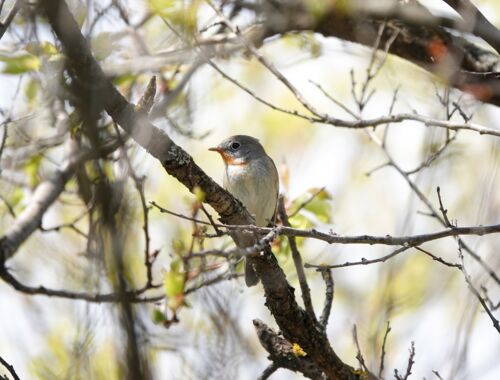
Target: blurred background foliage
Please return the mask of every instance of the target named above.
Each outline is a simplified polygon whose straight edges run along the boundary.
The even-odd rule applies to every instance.
[[[213,15],[204,1],[126,0],[105,2],[73,0],[69,3],[98,60],[110,74],[119,90],[135,103],[153,74],[158,75],[159,101],[170,94],[193,69],[189,82],[167,109],[153,108],[153,123],[168,132],[215,180],[222,182],[222,161],[206,149],[233,133],[257,136],[280,168],[281,186],[293,227],[332,231],[339,234],[410,235],[442,229],[395,170],[388,167],[373,170],[387,162],[386,153],[362,132],[311,123],[266,107],[205,64],[197,69],[188,45],[196,43],[199,30],[213,23]],[[458,270],[441,265],[413,249],[384,263],[336,269],[334,306],[328,332],[334,348],[344,361],[355,365],[356,348],[350,335],[353,324],[357,324],[360,343],[369,367],[376,370],[387,321],[392,327],[387,346],[388,377],[394,367],[405,368],[410,341],[415,341],[417,352],[414,375],[431,379],[433,369],[454,379],[498,379],[500,346],[489,321],[480,310]],[[255,379],[266,365],[266,355],[257,340],[250,320],[260,318],[272,324],[259,287],[248,289],[239,278],[184,294],[204,281],[211,272],[234,271],[235,263],[222,259],[193,260],[188,267],[184,258],[196,249],[232,247],[230,238],[204,239],[193,237],[193,222],[149,209],[150,252],[159,251],[153,267],[154,294],[167,295],[165,303],[137,305],[136,315],[141,345],[155,378],[196,379]],[[115,219],[122,237],[123,261],[129,286],[140,287],[145,283],[143,219],[140,196],[133,177],[142,179],[146,201],[190,217],[204,218],[198,199],[162,170],[162,166],[130,140],[126,141],[128,164],[120,152],[85,163],[67,185],[65,191],[44,216],[42,225],[8,264],[18,278],[33,286],[103,292],[114,289],[114,270],[109,251],[89,244],[89,231],[102,216],[94,203],[97,184],[105,180],[114,189]],[[29,7],[19,14],[0,43],[1,92],[0,97],[2,152],[0,159],[0,236],[30,201],[34,188],[60,166],[72,140],[84,147],[92,146],[91,138],[82,132],[82,120],[63,81],[63,55],[46,22]],[[117,306],[23,295],[0,282],[1,355],[9,359],[23,379],[122,379],[125,358],[123,331],[119,330]],[[416,184],[436,206],[436,186],[440,186],[450,217],[462,226],[498,223],[500,212],[499,139],[461,131],[445,153],[413,177]],[[345,111],[331,103],[312,82],[317,83],[352,110],[357,110],[352,95],[351,70],[359,92],[372,54],[367,49],[310,33],[284,35],[265,42],[260,51],[320,109],[334,116],[349,118]],[[375,117],[388,114],[394,90],[398,89],[395,111],[447,117],[437,95],[448,90],[433,77],[398,58],[390,57],[369,87],[376,92],[360,116]],[[251,56],[235,53],[214,60],[220,69],[274,105],[304,111],[293,95]],[[388,127],[386,150],[404,170],[413,170],[442,144],[446,137],[444,131],[409,122]],[[385,246],[334,245],[298,238],[304,263],[333,264],[379,257],[391,251]],[[497,127],[500,111],[453,91],[448,95],[483,125]],[[500,268],[498,236],[465,239],[494,269]],[[296,293],[300,293],[287,239],[279,238],[272,246]],[[426,249],[450,261],[458,260],[453,238],[427,244]],[[319,273],[307,269],[315,310],[321,310],[325,288]],[[496,26],[500,21],[500,5],[495,0],[475,2]],[[465,260],[475,283],[489,286],[491,281],[473,261]],[[98,122],[100,142],[117,135],[106,115]],[[2,16],[14,2],[5,0]],[[199,273],[202,263],[212,269],[207,273]],[[293,378],[293,374],[283,372],[275,378]],[[178,57],[170,58],[166,51],[178,51]],[[66,123],[58,125],[60,115],[67,115]],[[379,127],[375,132],[380,138],[385,130]],[[249,22],[242,13],[240,23]]]

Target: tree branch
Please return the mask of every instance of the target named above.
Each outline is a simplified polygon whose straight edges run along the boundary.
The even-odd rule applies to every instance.
[[[138,113],[117,90],[105,76],[101,68],[91,53],[87,42],[82,35],[64,0],[41,0],[40,5],[47,16],[50,24],[61,43],[76,78],[87,86],[91,85],[99,99],[92,100],[102,102],[107,113],[140,145],[161,162],[165,170],[176,178],[192,192],[198,187],[205,193],[205,201],[215,209],[225,224],[249,224],[252,218],[242,205],[228,192],[223,189],[208,176],[195,163],[190,155],[172,141],[168,135],[151,124],[145,115]],[[274,255],[266,255],[253,258],[255,268],[263,284],[267,300],[266,304],[274,316],[286,339],[298,343],[326,374],[331,379],[355,379],[352,368],[342,362],[332,349],[325,334],[317,329],[316,323],[298,306],[291,288]],[[239,245],[252,245],[256,239],[252,237],[249,241],[237,241]]]
[[[259,340],[264,348],[269,354],[269,358],[273,363],[265,369],[270,368],[274,366],[275,370],[278,368],[285,368],[295,372],[300,372],[306,377],[313,379],[326,379],[323,373],[307,355],[302,356],[298,356],[294,353],[292,344],[277,333],[263,322],[257,319],[253,320],[253,321]]]
[[[487,42],[500,54],[500,31],[492,24],[486,18],[470,0],[444,0],[447,4],[460,14],[470,28],[472,33],[482,38]]]
[[[2,364],[9,372],[14,380],[20,380],[13,366],[11,365],[4,359],[0,356],[0,364]],[[6,380],[8,379],[6,378],[5,378]]]
[[[310,292],[310,289],[308,285],[301,256],[297,246],[296,239],[292,236],[288,236],[288,239],[294,263],[299,281],[300,286],[305,309],[306,311],[312,319],[316,319],[316,318],[312,304]],[[283,196],[280,196],[278,202],[278,213],[281,220],[284,226],[290,227],[290,223],[285,209],[284,200]]]
[[[460,25],[453,21],[435,17],[423,7],[409,3],[387,8],[378,8],[376,2],[359,3],[347,12],[341,12],[334,3],[313,17],[302,1],[292,1],[290,2],[273,2],[275,7],[268,6],[262,9],[260,14],[266,18],[264,36],[267,37],[292,31],[302,31],[311,30],[322,35],[361,44],[370,48],[374,46],[379,26],[384,22],[388,25],[382,36],[379,46],[384,46],[393,36],[395,29],[399,33],[390,46],[389,52],[417,65],[449,82],[451,86],[455,87],[471,94],[480,100],[491,104],[500,105],[500,57],[496,54],[480,47],[445,29],[450,28],[460,32]]]
[[[21,4],[23,0],[15,0],[14,4],[13,4],[4,20],[0,22],[0,39],[2,38],[11,23],[18,12],[21,8]]]
[[[47,210],[63,191],[66,183],[74,173],[75,168],[84,161],[94,158],[101,154],[110,152],[116,149],[118,145],[114,143],[102,148],[101,151],[85,151],[81,152],[77,151],[76,145],[71,143],[71,150],[67,159],[62,163],[61,168],[54,173],[51,177],[38,185],[29,204],[16,218],[11,226],[0,239],[0,264],[13,256],[19,247],[41,224],[42,217]]]
[[[113,293],[98,294],[94,294],[83,292],[74,292],[66,290],[51,289],[43,286],[34,287],[23,284],[12,275],[5,266],[0,263],[0,278],[10,285],[16,290],[22,293],[30,295],[42,295],[50,297],[56,297],[66,299],[81,300],[94,303],[116,303],[122,301],[125,296],[129,302],[136,303],[148,303],[157,302],[164,299],[164,295],[149,297],[139,297],[145,292],[154,287],[147,285],[140,289],[126,291],[121,293],[117,292]]]

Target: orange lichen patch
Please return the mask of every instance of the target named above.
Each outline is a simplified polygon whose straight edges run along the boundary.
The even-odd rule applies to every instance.
[[[493,94],[492,90],[488,85],[484,84],[466,84],[461,86],[460,87],[461,90],[468,93],[472,95],[477,99],[481,101],[487,101],[492,98]]]
[[[444,61],[448,52],[448,48],[444,42],[441,38],[433,38],[427,46],[427,51],[429,55],[433,58],[436,63],[440,63]]]

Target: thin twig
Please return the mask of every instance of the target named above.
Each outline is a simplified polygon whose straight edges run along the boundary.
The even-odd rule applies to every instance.
[[[187,295],[196,291],[202,288],[217,284],[224,281],[228,281],[233,279],[238,278],[243,276],[243,274],[237,273],[224,273],[220,275],[208,280],[202,282],[194,286],[189,288],[184,291],[184,295]]]
[[[308,268],[335,269],[347,267],[363,265],[367,265],[384,262],[411,248],[411,246],[405,246],[395,250],[389,254],[376,259],[368,260],[363,258],[359,261],[350,262],[346,262],[342,264],[330,265],[318,265],[306,263],[304,267]]]
[[[456,230],[459,227],[450,227],[451,223],[446,221],[443,216],[440,215],[440,212],[423,193],[416,184],[402,168],[397,164],[379,139],[372,133],[368,133],[369,138],[383,150],[389,162],[389,165],[393,167],[403,178],[407,183],[410,188],[425,205],[428,209],[433,217],[437,219],[443,226]],[[462,246],[473,259],[477,261],[496,283],[500,285],[500,276],[491,268],[487,265],[481,257],[470,248],[466,244],[461,238],[457,239]],[[459,234],[455,236],[461,235]]]
[[[282,226],[275,229],[267,227],[258,227],[254,225],[233,225],[215,224],[217,227],[226,229],[229,231],[236,231],[245,232],[250,234],[257,233],[263,235],[271,233],[274,230],[277,235],[290,236],[309,238],[320,240],[332,244],[359,244],[372,245],[376,244],[394,246],[404,246],[405,249],[443,238],[464,235],[474,235],[479,236],[500,233],[500,224],[480,226],[459,227],[447,228],[437,232],[417,235],[399,236],[393,236],[389,235],[381,236],[364,235],[352,236],[344,236],[333,233],[321,232],[315,229],[305,230]],[[151,201],[150,204],[157,208],[160,212],[169,214],[183,219],[192,221],[209,226],[211,226],[211,223],[198,219],[194,219],[188,216],[168,210]],[[312,265],[309,267],[321,267]]]
[[[312,320],[316,320],[316,316],[313,308],[311,299],[310,290],[307,281],[301,256],[296,243],[295,237],[289,235],[288,240],[289,242],[293,260],[296,270],[300,286],[305,309],[307,313],[312,319]],[[285,209],[283,196],[280,196],[278,202],[278,212],[281,220],[284,226],[290,227],[290,223]]]
[[[432,259],[441,263],[445,265],[450,267],[454,267],[460,269],[462,269],[462,265],[457,263],[451,263],[444,260],[443,258],[439,257],[420,247],[417,246],[414,248],[421,252],[432,258]]]
[[[358,339],[357,332],[357,328],[355,324],[353,327],[352,335],[353,333],[353,339],[355,343],[357,350],[356,358],[359,362],[360,366],[364,371],[369,372],[369,371],[365,363],[365,361],[363,355],[362,355]]]
[[[411,346],[409,350],[409,357],[406,372],[404,376],[400,375],[397,369],[394,370],[395,378],[398,380],[407,380],[410,375],[411,375],[411,371],[414,363],[415,352],[415,348],[414,343],[412,340],[411,345]]]
[[[2,364],[8,371],[11,375],[13,379],[14,380],[20,380],[13,366],[11,365],[4,359],[0,356],[0,364]]]
[[[334,295],[334,283],[330,268],[321,268],[317,270],[319,270],[325,283],[325,301],[322,313],[320,319],[320,323],[326,331],[326,329],[330,316]]]
[[[444,380],[443,379],[439,373],[438,371],[434,370],[432,371],[435,376],[440,380]]]
[[[440,191],[440,187],[438,186],[436,190],[437,192],[439,204],[439,209],[441,213],[446,226],[449,227],[454,227],[448,218],[447,212],[449,211],[445,209],[444,208]]]
[[[291,218],[294,216],[299,212],[311,202],[320,194],[325,190],[325,187],[322,187],[316,191],[312,193],[310,197],[299,205],[288,217]]]
[[[266,367],[262,374],[258,377],[258,380],[265,380],[269,378],[279,367],[274,363],[272,363],[267,367]]]
[[[210,223],[214,229],[215,232],[217,236],[221,236],[223,234],[217,226],[212,217],[210,213],[205,208],[203,203],[200,203],[200,207],[206,216],[209,220]]]
[[[489,308],[485,300],[474,286],[470,277],[466,270],[464,261],[464,257],[462,251],[462,246],[460,242],[458,244],[459,256],[461,260],[462,266],[462,270],[464,278],[470,290],[477,299],[491,320],[495,329],[500,333],[500,323],[498,319],[496,319],[492,312]]]
[[[153,287],[144,287],[134,290],[129,290],[125,293],[115,292],[117,293],[94,294],[83,292],[74,292],[66,290],[51,289],[44,286],[34,287],[28,286],[20,282],[4,267],[0,265],[0,276],[6,283],[10,284],[13,288],[22,293],[30,295],[41,295],[66,299],[84,300],[85,301],[95,303],[113,303],[122,302],[124,295],[131,303],[153,303],[164,299],[164,295],[148,297],[139,297],[142,294]]]
[[[386,352],[386,348],[387,338],[390,331],[391,331],[390,322],[388,321],[387,323],[386,330],[384,335],[381,349],[381,353],[379,370],[378,375],[379,379],[382,379],[382,377],[384,369],[385,358]]]

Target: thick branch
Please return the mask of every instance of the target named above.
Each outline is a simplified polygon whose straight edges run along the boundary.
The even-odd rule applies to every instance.
[[[16,218],[12,225],[0,239],[0,264],[14,255],[19,247],[34,231],[40,227],[43,215],[52,204],[59,196],[64,189],[66,183],[72,176],[77,165],[100,154],[112,151],[118,146],[112,143],[101,151],[89,152],[79,152],[75,151],[77,145],[72,145],[72,150],[68,157],[63,163],[60,169],[55,172],[51,177],[38,185],[29,204]]]
[[[166,171],[176,178],[190,190],[201,189],[205,195],[205,202],[211,205],[218,213],[225,224],[248,224],[251,218],[240,202],[219,186],[196,165],[190,155],[172,141],[166,134],[149,123],[146,116],[137,112],[131,104],[123,97],[106,77],[91,53],[89,48],[65,2],[60,0],[43,0],[39,2],[47,16],[50,24],[61,42],[71,68],[82,85],[97,87],[98,93],[108,114],[144,148],[161,162]],[[299,307],[283,272],[273,254],[254,258],[254,266],[264,286],[268,306],[284,334],[285,338],[300,345],[330,379],[355,379],[351,367],[343,363],[334,352],[321,328]]]
[[[113,119],[121,127],[142,147],[161,162],[166,171],[180,181],[192,192],[197,186],[204,191],[206,202],[216,210],[224,223],[233,224],[249,223],[250,219],[248,214],[239,202],[204,173],[187,152],[173,142],[167,134],[150,123],[145,113],[137,112],[134,106],[126,100],[110,82],[93,56],[85,39],[81,33],[77,24],[64,1],[56,0],[43,0],[41,4],[55,33],[61,42],[66,55],[72,68],[76,72],[78,80],[85,86],[92,86],[94,93],[98,93],[106,111]]]
[[[443,27],[441,19],[434,17],[420,7],[410,4],[397,6],[389,9],[379,9],[376,2],[366,2],[348,12],[342,11],[334,3],[314,18],[307,10],[302,1],[286,1],[282,8],[266,7],[262,14],[267,18],[265,37],[292,31],[311,30],[321,34],[364,45],[372,49],[378,37],[377,31],[382,23],[387,25],[378,46],[385,46],[387,41],[394,39],[390,45],[389,52],[415,64],[432,73],[446,80],[453,86],[472,94],[482,101],[500,106],[500,57],[496,54],[480,47],[455,34],[450,33]],[[444,24],[448,28],[454,25]]]
[[[269,354],[269,359],[274,363],[275,367],[288,369],[295,372],[300,372],[306,377],[313,379],[326,379],[322,372],[308,356],[298,356],[294,354],[292,344],[281,336],[276,332],[261,321],[256,318],[253,322],[259,339],[263,347]]]
[[[492,46],[496,51],[500,53],[500,31],[492,24],[488,20],[470,0],[444,0],[446,3],[461,15],[467,24],[472,24],[470,26],[472,33],[482,38]]]
[[[0,39],[2,38],[11,23],[18,12],[21,8],[22,2],[22,0],[15,0],[15,1],[11,8],[7,14],[6,18],[2,21],[0,21]]]

